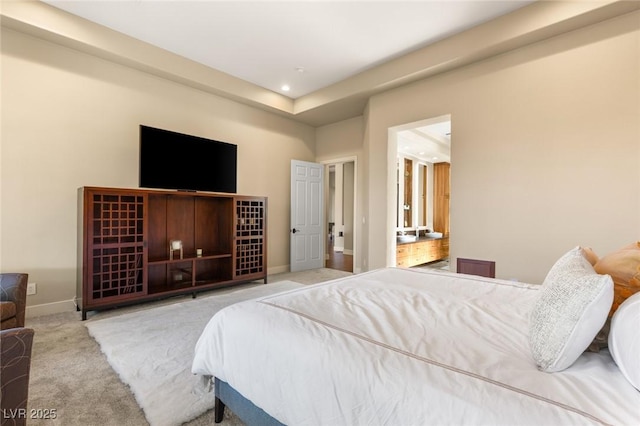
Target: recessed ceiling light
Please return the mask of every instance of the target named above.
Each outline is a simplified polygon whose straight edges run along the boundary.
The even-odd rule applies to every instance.
[[[290,90],[290,86],[285,84],[285,85],[282,86],[281,89],[286,92],[288,92]]]
[[[426,153],[423,151],[418,153],[421,155],[424,155]]]
[[[439,158],[435,156],[431,158],[434,160],[437,160]]]

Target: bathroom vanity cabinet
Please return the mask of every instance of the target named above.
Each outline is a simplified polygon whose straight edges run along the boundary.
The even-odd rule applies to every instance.
[[[396,250],[396,263],[398,267],[409,267],[444,259],[449,256],[449,237],[438,238],[428,237],[422,237],[413,242],[398,243]]]

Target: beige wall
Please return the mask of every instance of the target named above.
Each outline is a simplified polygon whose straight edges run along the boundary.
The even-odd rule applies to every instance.
[[[353,118],[323,126],[317,128],[315,133],[316,141],[316,157],[317,161],[330,160],[335,158],[361,155],[362,151],[363,135],[363,117]]]
[[[390,241],[393,237],[394,159],[387,145],[389,127],[446,114],[452,114],[452,156],[451,235],[452,264],[459,257],[495,260],[497,276],[531,282],[541,282],[549,268],[562,253],[577,245],[591,246],[602,255],[640,238],[640,37],[640,12],[636,12],[564,35],[373,97],[369,104],[364,147],[369,160],[366,171],[368,228],[387,231],[368,234],[367,249],[371,268],[387,266],[393,255]]]
[[[354,224],[354,203],[353,201],[355,196],[354,192],[355,176],[355,166],[354,162],[345,162],[343,166],[344,192],[343,191],[344,202],[343,206],[344,212],[344,245],[345,253],[349,254],[353,252],[354,244],[353,232]]]
[[[269,196],[268,262],[269,272],[281,272],[289,267],[289,176],[291,159],[313,161],[315,131],[312,127],[175,83],[11,30],[2,29],[2,98],[1,181],[0,267],[2,271],[26,271],[38,286],[38,294],[28,297],[28,305],[50,310],[71,309],[75,290],[77,214],[76,210],[77,188],[83,186],[138,187],[138,125],[143,124],[238,144],[238,193]]]
[[[396,148],[388,144],[388,128],[446,114],[452,114],[452,256],[496,260],[498,276],[539,283],[556,257],[577,244],[589,245],[602,255],[640,237],[640,79],[640,11],[371,97],[362,116],[314,129],[309,126],[11,30],[2,31],[2,123],[0,153],[0,271],[25,270],[38,285],[38,294],[27,299],[30,307],[70,308],[75,286],[76,190],[83,185],[137,187],[139,123],[236,143],[240,146],[238,192],[269,196],[269,270],[282,270],[288,265],[289,160],[324,161],[353,156],[357,158],[356,269],[366,270],[391,265],[395,207],[394,161]]]

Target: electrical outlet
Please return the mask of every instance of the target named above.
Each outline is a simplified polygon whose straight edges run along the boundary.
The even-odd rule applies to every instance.
[[[27,288],[27,295],[35,295],[37,292],[37,287],[36,283],[28,283]]]

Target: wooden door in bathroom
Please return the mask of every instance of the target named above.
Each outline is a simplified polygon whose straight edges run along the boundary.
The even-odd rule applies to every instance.
[[[443,162],[434,164],[434,214],[433,223],[434,231],[442,233],[445,237],[449,236],[450,197],[450,163]]]

